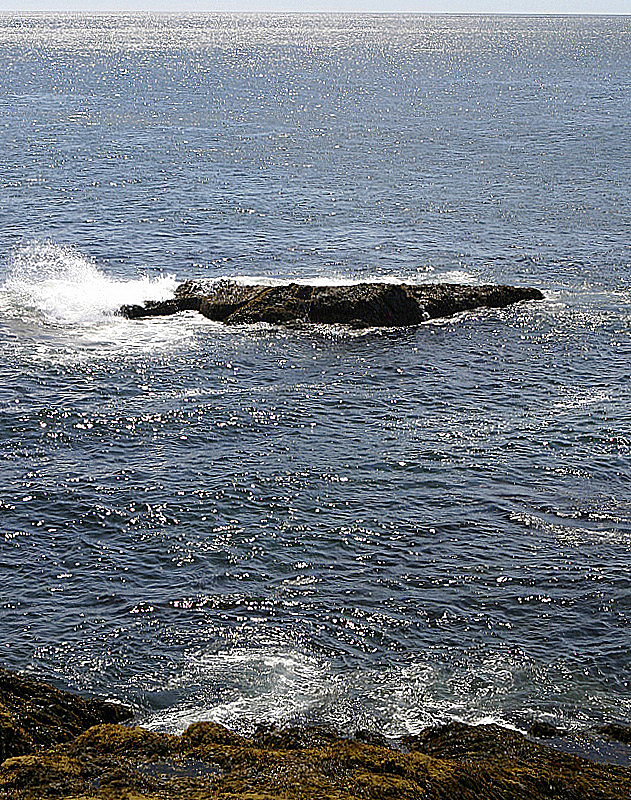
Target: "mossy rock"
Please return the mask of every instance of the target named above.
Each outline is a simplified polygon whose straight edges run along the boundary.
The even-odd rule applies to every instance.
[[[72,693],[60,690],[48,684],[34,680],[0,669],[0,755],[2,759],[27,753],[39,747],[46,747],[71,740],[83,731],[96,724],[118,722],[131,717],[131,712],[125,707],[93,698],[86,699]]]
[[[375,737],[343,738],[324,728],[261,728],[251,736],[240,736],[213,722],[194,723],[180,737],[110,722],[81,729],[72,739],[69,731],[92,719],[102,702],[77,698],[46,685],[5,677],[4,686],[12,690],[0,696],[0,724],[5,750],[33,749],[7,758],[0,766],[0,800],[23,800],[100,798],[110,800],[422,800],[628,800],[631,796],[631,769],[598,763],[562,752],[495,725],[470,726],[457,722],[407,737],[398,748],[386,746]],[[609,735],[626,736],[624,725],[602,731]],[[63,725],[61,732],[54,729],[55,718]],[[106,707],[104,714],[119,713]]]
[[[4,707],[0,705],[0,763],[10,756],[17,756],[32,752],[34,745],[32,740],[20,726],[9,712]]]
[[[139,755],[143,760],[159,757],[169,756],[180,751],[180,737],[150,731],[140,727],[129,727],[113,724],[105,724],[92,727],[77,737],[69,747],[69,752],[79,754],[87,752],[108,756],[132,758]]]

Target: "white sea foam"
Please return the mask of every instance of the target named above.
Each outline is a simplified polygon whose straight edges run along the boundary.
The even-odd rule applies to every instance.
[[[434,271],[430,272],[425,271],[406,274],[372,276],[368,275],[352,275],[330,274],[317,276],[289,278],[278,278],[268,275],[223,275],[216,278],[217,282],[228,281],[243,285],[258,285],[281,286],[290,283],[301,285],[324,286],[343,286],[356,285],[364,283],[424,285],[428,283],[441,282],[471,284],[480,283],[474,274],[460,270],[453,270],[441,272]]]
[[[527,730],[533,715],[524,711],[538,694],[540,681],[545,686],[552,685],[554,676],[537,670],[524,654],[490,651],[481,656],[445,663],[422,657],[415,661],[379,669],[338,670],[330,660],[294,649],[256,647],[241,647],[222,653],[196,653],[173,688],[187,687],[187,699],[181,703],[149,715],[142,723],[150,728],[180,733],[191,723],[204,719],[217,722],[235,730],[250,732],[262,722],[279,726],[323,723],[346,735],[360,729],[377,731],[393,739],[406,734],[414,734],[429,726],[457,720],[472,724],[497,723],[510,728]],[[563,725],[572,724],[565,718]]]
[[[147,720],[147,727],[181,732],[194,721],[209,719],[232,728],[253,729],[261,720],[282,726],[302,721],[318,706],[334,707],[336,690],[330,664],[325,660],[312,655],[286,649],[276,650],[238,648],[227,653],[201,654],[194,658],[184,678],[184,683],[193,677],[203,685],[211,680],[212,684],[224,687],[220,697],[208,705],[202,700],[203,709],[198,705],[199,701],[169,709]]]
[[[9,262],[8,276],[0,288],[0,312],[22,318],[38,318],[47,323],[84,326],[97,324],[113,314],[124,304],[142,303],[146,300],[161,300],[172,296],[177,283],[174,275],[163,275],[153,278],[142,276],[132,279],[117,279],[107,275],[92,261],[75,249],[48,242],[34,242],[15,249]]]

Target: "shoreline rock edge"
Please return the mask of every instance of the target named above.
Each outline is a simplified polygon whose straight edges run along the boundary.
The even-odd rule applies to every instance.
[[[201,800],[206,797],[245,800],[380,800],[387,798],[439,800],[623,800],[631,796],[631,768],[601,764],[545,746],[521,734],[492,724],[473,726],[455,722],[403,738],[398,749],[387,745],[381,736],[359,731],[354,738],[343,738],[321,728],[279,730],[263,726],[251,736],[241,736],[213,722],[196,722],[179,736],[113,723],[110,716],[129,716],[128,708],[85,698],[0,670],[0,742],[5,756],[0,766],[0,798],[26,800],[38,798],[127,798],[131,800]],[[81,728],[100,715],[103,720],[77,733],[68,721]],[[21,752],[30,736],[29,752]]]

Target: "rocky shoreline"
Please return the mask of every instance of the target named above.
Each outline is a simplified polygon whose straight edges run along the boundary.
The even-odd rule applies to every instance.
[[[240,736],[217,724],[203,721],[191,725],[180,737],[128,725],[132,713],[123,706],[95,699],[87,699],[0,669],[0,798],[23,800],[39,798],[126,798],[130,800],[200,800],[207,797],[235,800],[358,800],[413,799],[436,800],[625,800],[631,797],[631,767],[597,762],[544,745],[540,737],[561,735],[560,731],[545,725],[528,737],[493,724],[474,726],[457,723],[426,729],[417,735],[405,737],[395,749],[379,736],[359,731],[350,739],[319,728],[278,730],[264,727],[251,736]],[[631,728],[610,724],[595,731],[594,735],[623,742],[622,748],[631,746]]]
[[[169,315],[193,309],[210,319],[230,325],[260,323],[279,324],[307,323],[349,325],[356,328],[408,326],[482,307],[499,308],[523,301],[544,299],[542,293],[534,288],[494,285],[472,286],[445,283],[418,285],[382,283],[362,283],[350,285],[308,285],[293,283],[277,286],[248,285],[225,281],[188,281],[178,286],[172,299],[161,301],[148,301],[141,305],[123,305],[118,313],[129,319]]]

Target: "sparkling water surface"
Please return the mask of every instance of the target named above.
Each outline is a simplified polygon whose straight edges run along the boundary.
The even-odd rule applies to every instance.
[[[333,725],[345,733],[364,727],[395,736],[447,719],[496,720],[525,730],[534,718],[578,728],[603,720],[631,720],[631,146],[631,18],[376,16],[38,16],[0,15],[0,425],[0,663],[70,688],[115,696],[133,705],[145,725],[175,731],[206,717],[245,731],[262,722]],[[120,304],[169,297],[180,280],[198,277],[343,282],[362,280],[500,282],[538,286],[546,300],[501,310],[478,311],[408,329],[353,331],[340,327],[223,327],[194,314],[130,322],[114,315]]]

